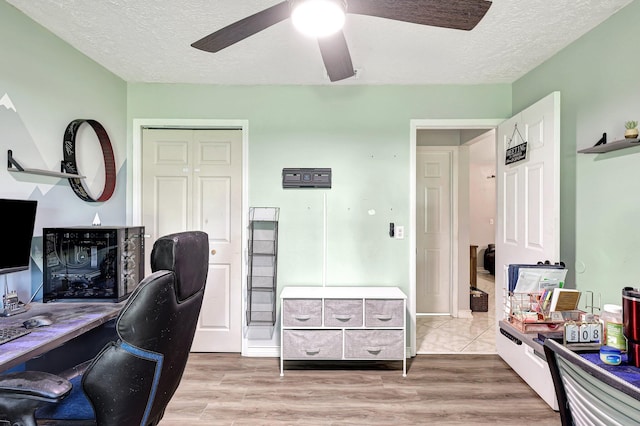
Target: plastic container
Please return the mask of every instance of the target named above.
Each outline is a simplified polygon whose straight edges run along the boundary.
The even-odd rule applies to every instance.
[[[623,331],[627,341],[627,352],[629,364],[634,366],[640,369],[640,288],[625,287],[622,292],[623,300]]]
[[[621,364],[622,358],[620,349],[608,346],[601,346],[600,351],[600,358],[603,363],[610,365],[617,365]]]
[[[622,307],[618,305],[608,304],[603,305],[603,312],[600,318],[603,323],[604,339],[605,345],[622,351],[626,351],[626,340],[623,331]]]

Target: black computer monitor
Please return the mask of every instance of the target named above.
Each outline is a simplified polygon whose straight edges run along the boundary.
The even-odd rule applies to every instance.
[[[30,265],[31,245],[33,235],[37,205],[37,201],[31,200],[0,199],[0,210],[3,222],[2,229],[2,241],[0,244],[0,274],[4,274],[26,270],[28,270]]]

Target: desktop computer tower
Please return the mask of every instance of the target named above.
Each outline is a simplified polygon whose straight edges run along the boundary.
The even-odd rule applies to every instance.
[[[112,227],[97,226],[91,227],[43,228],[43,302],[60,301],[109,301],[118,302],[127,298],[144,276],[144,227]]]

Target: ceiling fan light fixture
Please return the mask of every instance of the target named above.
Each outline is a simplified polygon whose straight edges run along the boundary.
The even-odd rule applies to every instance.
[[[345,9],[343,1],[329,0],[303,0],[295,3],[292,10],[291,17],[293,23],[297,30],[310,37],[322,38],[336,33],[343,28],[345,20]]]

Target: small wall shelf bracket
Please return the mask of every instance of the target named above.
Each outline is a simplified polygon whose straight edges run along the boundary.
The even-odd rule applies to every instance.
[[[24,168],[14,159],[12,154],[12,150],[8,150],[8,155],[7,153],[8,161],[7,168],[10,169],[14,167],[19,171],[24,172]]]
[[[594,147],[596,146],[603,145],[607,143],[607,137],[606,133],[603,133],[602,137],[594,146]]]

